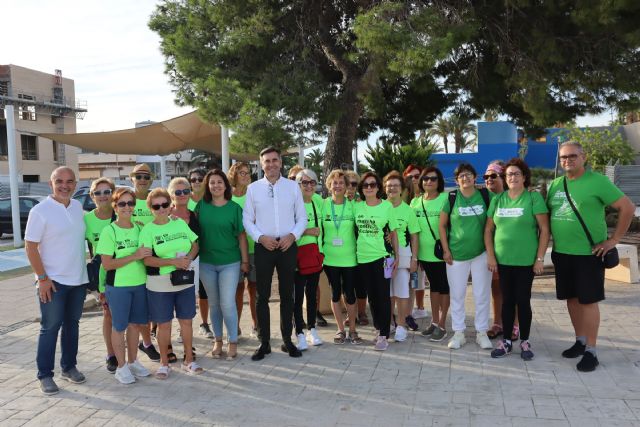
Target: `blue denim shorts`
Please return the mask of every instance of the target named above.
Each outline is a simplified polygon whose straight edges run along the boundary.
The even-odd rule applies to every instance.
[[[105,286],[105,294],[112,317],[112,326],[117,332],[124,332],[129,324],[146,324],[149,320],[147,302],[147,292],[144,284],[137,286],[129,286],[123,287]]]
[[[193,319],[196,313],[195,304],[196,306],[194,287],[190,287],[180,291],[172,292],[159,292],[147,290],[147,298],[150,321],[158,323],[165,323],[171,321],[174,317],[175,311],[175,318],[185,320]]]

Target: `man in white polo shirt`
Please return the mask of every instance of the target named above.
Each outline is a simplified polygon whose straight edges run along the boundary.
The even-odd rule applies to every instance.
[[[61,340],[61,377],[73,383],[83,383],[86,377],[76,369],[79,334],[79,320],[81,316],[86,293],[87,274],[85,260],[85,252],[83,211],[80,203],[72,198],[76,185],[75,173],[69,167],[59,167],[51,174],[50,185],[54,193],[34,207],[29,214],[25,235],[25,249],[32,268],[37,278],[37,292],[39,299],[41,315],[41,326],[38,343],[36,360],[41,391],[47,395],[56,394],[59,390],[53,379],[56,347],[58,332],[62,327]]]
[[[269,300],[271,293],[271,284],[274,268],[277,269],[280,299],[280,314],[281,332],[284,343],[281,349],[292,357],[300,357],[301,353],[291,341],[292,327],[294,281],[297,257],[297,248],[296,243],[306,228],[307,216],[301,191],[297,183],[281,176],[282,163],[280,153],[276,148],[268,147],[260,152],[260,162],[266,177],[249,185],[243,210],[243,224],[245,229],[255,242],[255,260],[257,283],[257,304],[258,336],[261,343],[252,356],[253,361],[262,360],[265,355],[270,353],[270,323]]]

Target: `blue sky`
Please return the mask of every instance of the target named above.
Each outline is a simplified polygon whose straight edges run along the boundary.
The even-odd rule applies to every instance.
[[[159,50],[159,37],[148,28],[147,24],[157,2],[149,0],[61,0],[53,2],[38,0],[2,0],[2,27],[3,39],[0,50],[0,64],[13,64],[51,73],[60,68],[64,76],[75,80],[76,97],[88,102],[88,112],[85,119],[77,122],[78,132],[108,131],[133,127],[135,122],[147,120],[159,121],[187,113],[193,109],[177,107],[164,71],[163,58]],[[578,118],[578,125],[594,126],[607,124],[610,119],[610,112],[603,115]],[[362,142],[360,153],[366,146],[366,142]]]

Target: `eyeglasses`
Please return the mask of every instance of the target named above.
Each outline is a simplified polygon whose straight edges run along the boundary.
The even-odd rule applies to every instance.
[[[192,193],[190,189],[184,189],[182,190],[175,190],[174,192],[175,196],[186,196]]]
[[[300,181],[300,185],[305,186],[316,186],[317,184],[317,182],[312,180],[310,181],[306,181]]]
[[[358,186],[358,182],[356,181],[353,181],[349,182],[349,184],[350,186],[355,188],[356,187]]]
[[[505,175],[508,177],[518,177],[522,176],[522,172],[518,171],[514,172],[509,172]]]
[[[492,179],[494,180],[498,178],[499,175],[495,173],[490,173],[492,174],[487,174],[483,175],[483,179],[485,180]]]
[[[296,177],[294,176],[292,176],[287,179],[295,181],[296,179]]]
[[[574,161],[580,156],[577,154],[571,154],[567,155],[560,155],[559,158],[562,161],[566,161],[571,160],[569,161]]]
[[[169,202],[164,202],[166,203],[158,204],[152,204],[151,207],[152,209],[157,211],[158,210],[163,209],[167,209],[172,204]]]
[[[408,176],[410,177],[410,178],[414,180],[418,179],[419,178],[419,174],[415,175],[417,174],[412,174]]]
[[[112,194],[113,193],[111,189],[106,189],[104,190],[97,190],[93,192],[93,195],[96,196],[101,196],[103,195],[108,196]]]
[[[374,189],[378,187],[378,186],[377,182],[364,182],[362,186],[363,189]]]
[[[122,201],[117,203],[116,205],[121,208],[123,208],[127,206],[130,207],[134,207],[136,203],[136,202],[132,200],[130,201]]]
[[[471,173],[467,172],[463,173],[461,173],[457,175],[457,179],[473,179],[474,177],[475,176]]]
[[[426,181],[437,182],[438,180],[438,176],[423,176],[422,179],[422,181]]]
[[[197,183],[195,182],[202,183],[204,180],[204,178],[200,177],[197,178],[193,177],[195,178],[190,178],[190,180],[188,180],[192,183]]]
[[[135,177],[136,180],[147,180],[147,181],[151,179],[150,175],[146,174],[136,174]]]
[[[244,171],[239,171],[241,172],[236,173],[240,176],[244,177],[250,174],[248,173],[250,172]]]

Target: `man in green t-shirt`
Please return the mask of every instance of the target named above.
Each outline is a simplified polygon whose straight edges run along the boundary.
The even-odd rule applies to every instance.
[[[598,302],[604,299],[604,268],[600,258],[617,244],[628,229],[635,210],[633,203],[605,176],[585,169],[586,156],[581,145],[576,142],[571,141],[561,144],[559,151],[560,163],[565,172],[565,176],[555,179],[548,188],[547,203],[550,213],[551,232],[554,244],[552,258],[555,268],[557,299],[567,300],[567,306],[576,336],[576,343],[561,354],[566,358],[575,358],[583,354],[582,360],[577,365],[577,370],[586,372],[595,370],[598,364],[596,346],[600,317]],[[606,205],[616,209],[619,214],[617,226],[612,237],[608,238],[604,214]],[[579,212],[595,244],[593,248],[585,231],[574,211],[571,201]]]

